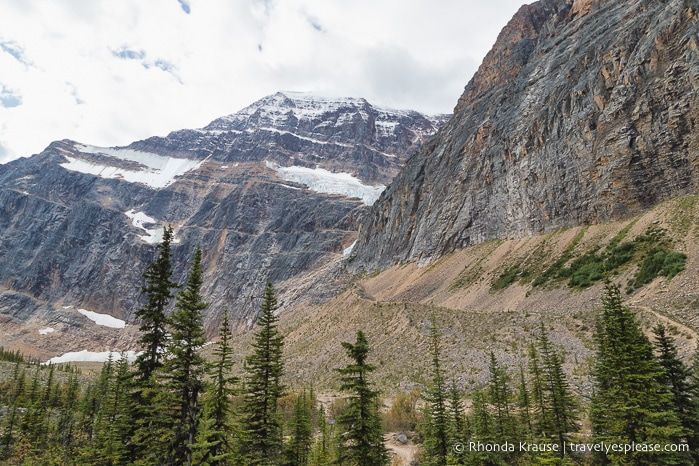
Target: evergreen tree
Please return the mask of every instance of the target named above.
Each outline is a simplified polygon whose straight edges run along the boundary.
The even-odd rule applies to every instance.
[[[309,462],[310,466],[330,466],[332,454],[331,447],[331,437],[328,430],[328,421],[326,415],[325,409],[321,404],[318,415],[318,428],[319,432],[314,445]]]
[[[156,370],[162,366],[162,359],[167,343],[167,322],[166,309],[173,296],[171,289],[177,288],[177,284],[171,280],[172,276],[171,253],[170,247],[173,234],[173,229],[169,226],[164,228],[162,241],[158,246],[159,254],[155,261],[148,265],[143,274],[146,284],[141,291],[147,295],[147,304],[135,313],[136,317],[141,321],[140,329],[141,335],[139,341],[144,347],[143,353],[136,358],[136,363],[139,378],[143,381],[149,380]]]
[[[275,314],[277,302],[272,284],[267,282],[260,315],[257,322],[259,329],[254,337],[253,354],[246,358],[245,373],[246,371],[244,401],[244,449],[249,456],[250,465],[279,465],[282,448],[282,435],[276,403],[285,391],[280,379],[283,374],[283,336],[279,333],[277,324],[278,318]]]
[[[290,439],[285,451],[285,460],[284,464],[287,466],[308,466],[313,432],[311,422],[311,403],[315,401],[309,398],[304,391],[295,398],[292,417],[289,423],[289,433]]]
[[[430,354],[432,358],[430,385],[424,396],[426,402],[425,423],[425,437],[422,457],[426,465],[433,465],[437,466],[446,465],[447,457],[451,449],[449,443],[449,422],[447,410],[447,390],[446,383],[441,366],[441,353],[440,332],[433,317],[430,328]]]
[[[544,384],[542,388],[543,394],[543,401],[547,406],[541,411],[547,414],[544,423],[547,429],[547,434],[558,444],[561,456],[563,455],[567,434],[578,430],[577,419],[577,407],[565,374],[562,367],[562,359],[552,346],[542,322],[538,342],[543,365]]]
[[[594,442],[613,444],[651,443],[665,445],[679,442],[683,431],[672,408],[672,396],[658,381],[662,374],[662,368],[653,354],[652,345],[641,329],[633,313],[623,305],[618,286],[607,282],[603,299],[603,309],[595,336],[597,349],[595,365],[593,369],[594,391],[591,407],[591,417]],[[612,452],[605,458],[599,458],[600,462],[609,461],[621,464],[683,464],[681,456],[677,453],[633,451],[627,454]]]
[[[198,351],[206,342],[202,311],[209,305],[204,302],[201,294],[202,278],[201,260],[202,256],[201,248],[196,248],[186,286],[177,294],[175,310],[169,320],[171,331],[171,341],[167,348],[167,358],[163,368],[168,388],[172,394],[176,413],[174,437],[171,447],[172,460],[174,464],[192,464],[192,447],[195,442],[200,414],[199,397],[202,391],[205,361]]]
[[[379,466],[386,465],[388,461],[388,454],[383,442],[383,438],[378,409],[378,392],[372,389],[368,376],[375,368],[366,361],[370,348],[363,332],[358,330],[355,345],[344,341],[342,344],[352,362],[344,368],[337,369],[341,377],[341,390],[350,394],[346,410],[339,416],[338,423],[339,427],[338,462],[343,465],[350,466]]]
[[[516,434],[516,422],[513,416],[512,403],[512,391],[510,385],[510,379],[505,369],[498,363],[492,350],[490,356],[489,372],[490,376],[488,386],[488,400],[493,410],[494,430],[498,437],[504,441],[513,441]]]
[[[169,394],[164,391],[158,380],[158,372],[162,367],[168,340],[168,319],[166,311],[173,297],[173,290],[179,286],[172,280],[171,249],[173,229],[169,226],[164,228],[162,242],[157,246],[159,253],[155,260],[147,266],[143,274],[145,285],[140,289],[146,296],[147,301],[144,307],[138,310],[135,314],[141,321],[140,329],[141,335],[139,341],[145,350],[136,358],[134,365],[136,369],[129,384],[128,390],[131,394],[130,416],[132,420],[130,431],[128,435],[128,458],[133,463],[144,461],[148,458],[163,460],[167,453],[167,447],[170,443],[173,429],[170,413],[167,408]]]
[[[520,364],[519,371],[520,386],[519,388],[518,395],[519,423],[527,438],[531,438],[533,434],[532,415],[532,404],[529,389],[525,375],[525,371],[523,365]]]
[[[64,452],[64,456],[63,460],[64,464],[69,464],[69,459],[74,457],[75,443],[75,433],[77,412],[76,411],[77,406],[76,402],[79,398],[80,393],[78,377],[72,373],[67,382],[67,388],[64,393],[61,402],[60,416],[58,422],[58,433],[60,437],[60,442]]]
[[[550,427],[548,423],[550,416],[548,405],[545,400],[544,390],[545,380],[545,376],[542,369],[539,354],[533,342],[529,346],[529,355],[530,395],[532,407],[531,416],[532,433],[537,437],[545,436],[550,431]]]
[[[470,441],[483,444],[492,444],[496,443],[500,444],[504,442],[496,434],[494,421],[488,403],[488,395],[482,388],[478,388],[473,392],[472,399],[472,404],[468,420],[472,433]],[[485,451],[478,449],[474,449],[463,452],[465,464],[483,466],[487,466],[506,465],[507,453],[499,451]]]
[[[466,421],[464,415],[464,406],[461,398],[461,393],[456,384],[456,380],[452,379],[448,394],[449,433],[449,455],[448,464],[459,465],[465,464],[465,455],[461,452],[454,451],[453,446],[459,444],[464,445],[468,438],[468,433],[466,427]]]
[[[233,364],[233,351],[230,344],[232,336],[230,325],[228,309],[224,309],[223,317],[219,331],[219,339],[213,351],[213,362],[207,366],[207,371],[211,381],[208,385],[203,398],[203,423],[196,448],[198,450],[197,461],[212,466],[220,466],[229,464],[232,454],[230,441],[233,433],[231,397],[235,394],[235,386],[239,379],[230,375]]]
[[[699,440],[697,436],[699,432],[699,388],[692,376],[692,369],[679,358],[677,348],[673,340],[668,336],[664,325],[658,324],[652,329],[655,336],[654,345],[658,354],[658,360],[663,370],[658,381],[672,393],[672,402],[675,411],[684,430],[688,445],[695,456],[699,456]]]

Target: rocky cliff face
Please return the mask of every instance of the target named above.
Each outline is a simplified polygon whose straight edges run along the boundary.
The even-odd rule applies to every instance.
[[[447,116],[429,117],[416,113],[375,108],[362,99],[327,99],[304,94],[278,93],[200,129],[176,131],[167,136],[147,139],[122,148],[100,148],[67,141],[54,142],[40,154],[0,166],[0,341],[40,355],[82,348],[70,347],[94,337],[99,341],[87,349],[128,349],[134,336],[102,335],[94,324],[76,311],[81,308],[112,315],[133,324],[132,315],[139,305],[142,270],[153,259],[163,226],[170,224],[175,229],[174,260],[175,277],[183,283],[194,248],[199,244],[204,248],[205,298],[211,303],[206,321],[210,331],[215,331],[224,305],[229,308],[240,328],[252,325],[264,285],[269,279],[278,287],[282,304],[287,306],[301,298],[322,299],[334,292],[332,269],[355,239],[358,227],[368,208],[412,151],[446,121]],[[37,334],[44,328],[53,327],[54,332]]]
[[[670,197],[696,191],[699,184],[699,29],[696,0],[543,0],[522,7],[507,25],[459,100],[452,120],[411,159],[374,206],[362,229],[350,268],[357,270],[382,268],[405,261],[427,263],[454,250],[494,238],[517,238],[565,227],[630,216]]]

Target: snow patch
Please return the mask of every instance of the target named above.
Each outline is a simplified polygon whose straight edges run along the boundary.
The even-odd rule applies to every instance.
[[[39,330],[39,334],[42,335],[47,335],[48,333],[52,333],[56,330],[55,329],[51,327],[49,327]]]
[[[60,356],[54,357],[43,363],[45,365],[72,362],[106,362],[112,354],[112,361],[119,361],[121,358],[121,353],[109,351],[103,352],[94,352],[86,350],[83,350],[78,352],[67,352]],[[128,361],[131,362],[135,361],[136,357],[142,352],[126,351],[125,354]]]
[[[63,168],[104,178],[119,178],[132,183],[141,183],[156,189],[166,187],[174,182],[175,178],[200,167],[203,161],[169,157],[145,152],[126,149],[106,148],[77,145],[77,149],[86,154],[98,154],[120,160],[136,162],[144,166],[141,170],[128,169],[115,166],[96,163],[81,159],[64,155],[68,162],[60,164]]]
[[[343,195],[348,197],[359,198],[367,205],[371,205],[375,202],[386,187],[384,185],[374,186],[364,185],[359,179],[348,173],[334,173],[321,168],[310,169],[310,168],[294,166],[288,167],[282,167],[275,163],[266,161],[266,166],[271,169],[275,170],[285,181],[292,181],[305,185],[311,190],[322,193],[335,194]]]
[[[358,241],[355,241],[348,247],[343,251],[343,256],[345,257],[349,256],[355,246],[357,242]]]
[[[102,314],[90,311],[83,309],[78,309],[78,312],[94,322],[98,325],[113,328],[124,328],[126,325],[125,321],[119,319],[107,314]]]
[[[157,224],[157,220],[141,212],[136,212],[134,208],[124,213],[126,216],[131,219],[133,226],[146,232],[146,235],[139,235],[140,239],[150,244],[157,244],[161,242],[163,238],[163,229],[149,229],[145,227],[145,224]]]

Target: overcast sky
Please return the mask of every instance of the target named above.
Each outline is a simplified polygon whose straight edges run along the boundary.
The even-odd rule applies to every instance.
[[[363,97],[375,105],[434,113],[450,113],[462,91],[505,24],[525,1],[521,0],[0,0],[0,163],[42,151],[52,140],[67,138],[100,146],[126,145],[132,141],[178,129],[202,127],[215,118],[238,111],[262,97],[278,91],[309,91],[328,96]]]

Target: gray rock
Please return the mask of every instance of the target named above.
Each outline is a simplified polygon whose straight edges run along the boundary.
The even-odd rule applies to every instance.
[[[426,264],[459,248],[496,238],[518,238],[571,226],[617,219],[636,214],[664,200],[696,191],[699,180],[699,143],[697,125],[699,110],[699,42],[696,1],[678,0],[656,1],[635,0],[543,0],[522,7],[500,34],[497,41],[459,99],[453,119],[409,160],[372,209],[363,226],[349,266],[351,271],[382,269],[408,260]]]
[[[68,140],[54,142],[42,153],[0,166],[0,340],[15,341],[1,333],[9,328],[19,329],[34,317],[43,322],[59,318],[70,328],[88,321],[74,311],[57,311],[68,305],[112,315],[133,324],[133,314],[142,304],[141,273],[157,252],[146,230],[159,231],[167,224],[174,226],[177,242],[173,246],[174,277],[182,284],[195,247],[200,244],[204,251],[204,294],[210,305],[205,319],[209,333],[216,333],[223,308],[228,307],[239,330],[253,325],[266,281],[277,285],[283,310],[301,300],[320,300],[329,298],[343,281],[338,266],[343,250],[355,240],[359,224],[369,208],[360,199],[313,191],[298,182],[286,181],[266,163],[273,162],[282,167],[298,166],[350,173],[367,185],[387,184],[406,158],[446,120],[447,116],[429,117],[414,112],[377,109],[361,99],[323,99],[302,95],[280,93],[264,99],[235,114],[216,120],[203,129],[177,131],[164,138],[151,138],[123,148],[94,149]],[[167,171],[157,164],[173,158],[188,166],[201,165],[183,173],[166,186],[155,186],[130,178],[135,173],[143,179]],[[141,212],[153,219],[138,225],[125,213]],[[68,338],[52,338],[53,343],[71,344]]]

